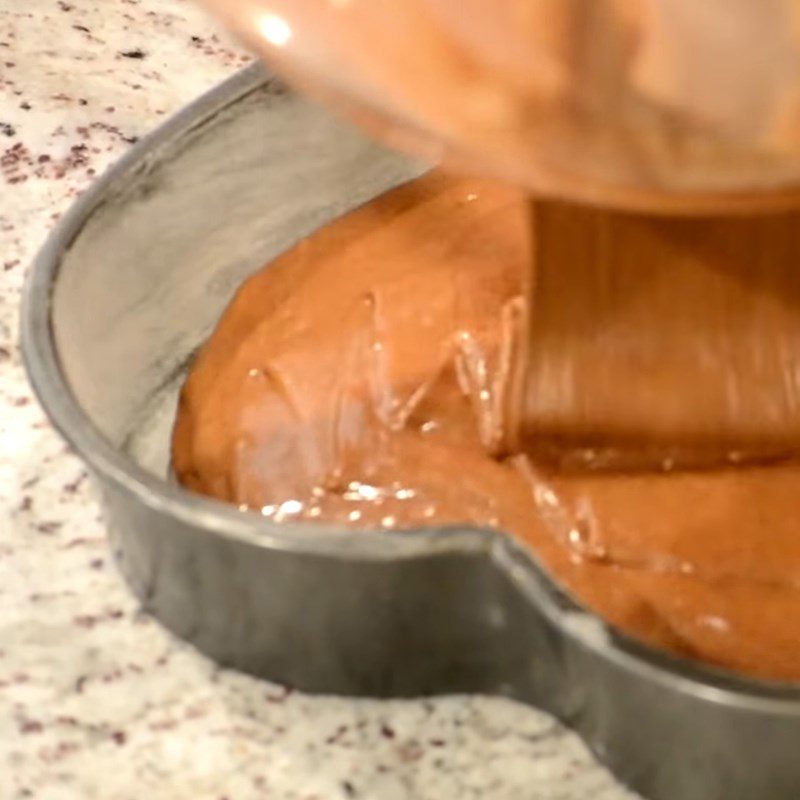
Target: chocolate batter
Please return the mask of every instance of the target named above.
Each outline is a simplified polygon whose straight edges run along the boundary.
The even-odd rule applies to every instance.
[[[684,472],[550,473],[526,456],[507,452],[504,435],[524,304],[522,285],[529,254],[526,200],[516,190],[485,181],[451,178],[435,173],[383,196],[311,236],[244,284],[199,356],[182,393],[174,436],[173,463],[180,481],[189,488],[280,520],[321,520],[366,528],[405,529],[456,523],[503,529],[525,541],[560,581],[590,608],[635,637],[689,656],[765,678],[800,680],[800,539],[796,523],[800,468],[790,465]]]

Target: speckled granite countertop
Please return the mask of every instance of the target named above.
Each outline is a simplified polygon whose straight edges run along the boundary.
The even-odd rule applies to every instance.
[[[25,271],[51,226],[76,195],[133,141],[173,111],[249,60],[186,0],[5,0],[0,5],[0,800],[35,798],[43,800],[322,800],[348,797],[375,800],[620,800],[626,796],[591,759],[577,739],[544,715],[504,701],[473,698],[383,703],[306,697],[239,675],[219,670],[139,613],[110,560],[102,522],[82,465],[46,423],[25,382],[17,344],[18,302]]]

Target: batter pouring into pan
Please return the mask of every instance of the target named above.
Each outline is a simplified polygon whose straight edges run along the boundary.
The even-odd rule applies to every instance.
[[[786,46],[769,69],[742,67],[739,97],[761,98],[747,114],[715,92],[736,74],[710,74],[693,86],[676,67],[687,62],[679,25],[698,30],[689,3],[601,2],[589,14],[581,3],[520,2],[505,4],[477,43],[472,26],[489,7],[475,0],[460,24],[446,0],[403,4],[399,19],[419,41],[403,70],[392,68],[393,39],[379,48],[383,4],[298,4],[330,32],[328,47],[346,50],[370,78],[452,148],[462,170],[469,159],[520,186],[437,171],[385,195],[303,241],[242,287],[196,362],[182,395],[173,443],[173,463],[183,485],[277,519],[314,519],[387,530],[467,524],[504,530],[524,540],[565,587],[604,618],[643,640],[714,664],[767,678],[800,680],[800,539],[796,519],[800,474],[795,458],[800,428],[800,237],[792,187],[796,177],[794,2],[770,2],[748,22],[748,2],[719,41],[718,59],[727,64],[751,24],[786,26]],[[293,74],[297,66],[279,45],[270,55]],[[534,199],[541,190],[598,205]],[[605,59],[614,36],[622,61]],[[431,77],[423,92],[415,65]]]

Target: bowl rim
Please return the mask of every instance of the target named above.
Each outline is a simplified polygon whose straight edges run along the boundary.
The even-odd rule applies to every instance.
[[[785,717],[800,717],[800,684],[759,680],[694,661],[643,644],[622,633],[567,595],[546,572],[532,551],[503,532],[456,526],[405,531],[401,535],[375,531],[355,531],[309,522],[292,524],[291,529],[256,515],[244,513],[223,502],[198,495],[153,476],[123,454],[104,437],[77,401],[61,368],[51,320],[52,293],[62,261],[94,213],[105,204],[118,185],[156,164],[170,147],[209,123],[221,112],[271,82],[283,85],[258,63],[250,65],[189,104],[134,145],[75,201],[47,238],[28,271],[22,297],[20,333],[23,362],[33,391],[54,427],[96,475],[147,508],[204,533],[250,546],[351,561],[379,561],[435,557],[442,554],[482,555],[492,561],[564,636],[641,678],[714,703]],[[577,614],[593,622],[590,626],[571,624]]]

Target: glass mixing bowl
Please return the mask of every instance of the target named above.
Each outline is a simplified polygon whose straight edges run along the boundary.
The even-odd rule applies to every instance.
[[[800,0],[549,0],[205,0],[224,22],[256,49],[267,63],[316,96],[334,104],[393,143],[447,159],[463,170],[488,173],[524,184],[535,194],[645,211],[680,213],[766,210],[795,203],[800,197]]]

